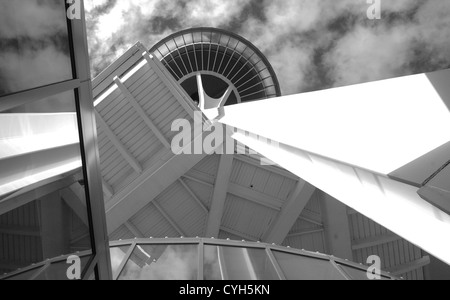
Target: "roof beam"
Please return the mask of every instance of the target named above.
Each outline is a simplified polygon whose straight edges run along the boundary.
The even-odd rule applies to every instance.
[[[357,250],[367,248],[384,244],[397,241],[403,239],[397,235],[396,235],[392,233],[363,239],[361,239],[353,241],[352,246],[352,250]]]
[[[293,180],[298,181],[299,178],[295,175],[281,168],[276,166],[266,165],[262,165],[260,160],[257,160],[248,156],[244,155],[236,155],[236,159],[244,163],[246,163],[254,166],[274,173]]]
[[[85,225],[89,227],[89,223],[87,213],[87,209],[85,197],[80,197],[70,188],[60,191],[61,195],[65,202]]]
[[[142,167],[138,161],[132,155],[126,148],[123,144],[111,129],[108,124],[104,121],[102,116],[100,115],[98,111],[95,111],[96,117],[97,122],[98,122],[105,133],[123,157],[131,166],[137,173],[141,174],[143,170]]]
[[[41,199],[40,203],[38,206],[38,216],[41,232],[41,241],[43,257],[56,257],[64,253],[70,253],[70,238],[71,228],[67,226],[61,226],[70,220],[70,211],[65,208],[65,204],[62,200],[59,192],[55,192]]]
[[[323,233],[324,231],[324,229],[322,228],[318,229],[312,230],[306,230],[299,232],[295,232],[287,235],[287,238],[291,238],[296,237],[308,235],[318,233]]]
[[[15,271],[20,269],[24,267],[25,266],[31,266],[33,262],[25,262],[23,261],[19,262],[7,260],[0,260],[0,270],[5,270],[9,271],[7,273],[10,271]],[[2,275],[6,275],[6,273],[4,274],[0,274]]]
[[[233,165],[234,155],[221,155],[220,160],[219,166],[216,178],[214,190],[212,198],[212,202],[209,214],[206,228],[205,232],[205,236],[209,237],[213,237],[217,238],[219,234],[222,217],[226,199],[227,195],[228,186],[231,175]]]
[[[207,215],[209,212],[208,208],[204,205],[204,204],[192,190],[184,181],[181,177],[178,181],[179,181],[182,186],[186,189],[191,196],[202,209]]]
[[[39,183],[32,185],[28,187],[23,191],[13,194],[4,199],[0,200],[0,216],[10,211],[34,201],[54,192],[67,187],[71,185],[78,180],[76,175],[69,176],[59,175]]]
[[[124,223],[125,227],[137,238],[145,238],[144,234],[130,221],[128,221]]]
[[[103,190],[107,197],[108,198],[112,198],[114,195],[114,191],[111,185],[107,183],[105,179],[103,177],[102,179],[102,184]]]
[[[258,241],[253,237],[252,237],[247,234],[241,232],[235,231],[237,230],[232,229],[222,226],[221,225],[220,230],[226,233],[228,233],[235,236],[242,238],[246,241],[254,241],[252,242]]]
[[[31,227],[17,226],[1,225],[0,230],[0,234],[11,235],[23,236],[34,237],[39,237],[41,236],[39,227]]]
[[[284,205],[281,211],[278,215],[275,221],[271,226],[270,230],[265,233],[263,240],[265,242],[278,244],[282,243],[297,220],[304,208],[308,204],[316,190],[316,188],[303,180],[299,180],[297,184],[291,193],[288,199]]]
[[[171,150],[171,146],[169,142],[159,129],[156,126],[131,93],[128,89],[123,83],[120,78],[116,76],[114,79],[114,81],[129,102],[147,125],[164,146],[164,147]]]
[[[214,184],[212,184],[196,178],[192,176],[188,175],[184,174],[186,175],[181,176],[185,178],[196,182],[209,187],[212,188],[214,188]]]
[[[182,229],[178,226],[176,222],[169,216],[157,202],[152,202],[152,203],[155,207],[171,225],[178,233],[181,236],[186,236]]]
[[[353,256],[352,245],[349,221],[349,217],[347,211],[347,207],[327,194],[322,192],[320,205],[323,213],[323,219],[324,223],[326,244],[328,252],[337,257],[345,259],[353,260]]]
[[[312,219],[305,216],[301,216],[298,218],[309,223],[322,227],[324,227],[324,224],[318,221]]]
[[[281,211],[281,200],[269,196],[265,194],[249,188],[244,187],[240,185],[234,183],[230,183],[228,192],[234,195],[252,202],[259,205],[263,206],[276,211]],[[276,200],[279,203],[275,203]]]
[[[389,270],[390,273],[395,276],[399,276],[406,273],[422,268],[430,264],[431,262],[430,256],[426,256],[422,258],[409,263],[404,264],[396,267]]]
[[[86,233],[81,235],[80,236],[75,238],[71,240],[70,241],[71,249],[73,249],[73,246],[77,243],[85,239],[91,238],[90,237],[90,233]]]
[[[106,203],[107,223],[109,233],[113,233],[117,229],[125,222],[154,200],[159,194],[169,187],[207,156],[207,154],[197,155],[175,155],[171,154],[167,161],[165,158],[160,164],[156,164],[148,169],[140,176],[139,180],[133,182],[115,195],[111,200]],[[204,140],[201,135],[194,138]],[[185,147],[191,147],[191,144]]]
[[[190,103],[193,102],[189,99],[188,99],[185,91],[181,89],[181,85],[180,87],[178,83],[177,84],[171,75],[166,73],[168,72],[164,67],[160,67],[160,62],[154,59],[147,51],[143,45],[139,45],[141,46],[143,51],[143,56],[149,65],[157,74],[165,84],[175,97],[181,105],[192,118],[194,118],[194,111],[196,110],[193,103],[191,107]]]

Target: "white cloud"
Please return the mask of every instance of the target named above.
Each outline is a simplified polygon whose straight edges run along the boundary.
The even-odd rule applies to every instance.
[[[66,16],[64,10],[64,6],[60,5],[50,4],[45,2],[40,6],[37,1],[31,0],[12,1],[8,0],[0,0],[0,38],[14,38],[18,36],[24,36],[36,38],[39,38],[57,33],[66,30]]]
[[[70,57],[51,46],[34,51],[28,50],[24,50],[19,53],[10,51],[6,52],[0,52],[0,65],[3,73],[8,74],[6,82],[3,82],[10,91],[18,91],[33,88],[38,86],[67,80],[72,78]]]
[[[71,66],[68,48],[69,44],[65,38],[67,34],[67,26],[64,2],[57,3],[49,0],[35,1],[31,0],[15,1],[0,0],[0,42],[2,46],[0,50],[0,91],[7,93],[16,92],[20,90],[33,88],[39,86],[66,80],[72,78]],[[65,54],[63,49],[68,49]]]
[[[341,86],[376,80],[384,79],[389,76],[401,76],[408,59],[408,54],[412,37],[411,31],[405,26],[400,26],[393,28],[383,28],[373,29],[357,26],[356,28],[339,40],[337,44],[331,52],[326,55],[326,62],[332,71],[331,74],[335,81],[334,86]]]
[[[133,44],[139,40],[149,47],[174,31],[197,26],[209,26],[227,28],[233,24],[240,34],[254,44],[265,53],[278,75],[285,94],[295,93],[315,88],[344,85],[404,75],[418,70],[409,68],[415,58],[414,47],[423,43],[429,53],[434,53],[433,57],[427,58],[430,63],[443,68],[450,65],[449,51],[450,47],[450,2],[439,0],[398,0],[382,1],[383,21],[368,21],[366,13],[369,6],[365,0],[266,0],[262,1],[248,0],[233,1],[203,0],[178,1],[172,0],[147,0],[117,1],[113,9],[106,15],[90,15],[94,7],[93,0],[87,0],[88,15],[92,23],[90,34],[90,40],[93,63],[98,71],[124,52]],[[263,18],[250,14],[236,27],[236,21],[243,13],[250,3],[260,7]],[[413,19],[407,19],[416,8],[420,8]],[[99,0],[98,4],[105,4],[106,0]]]
[[[417,40],[422,41],[425,46],[432,50],[434,56],[429,58],[435,62],[440,60],[445,61],[450,61],[450,16],[449,1],[431,0],[426,3],[419,11],[416,16],[417,23],[412,29],[416,34]]]

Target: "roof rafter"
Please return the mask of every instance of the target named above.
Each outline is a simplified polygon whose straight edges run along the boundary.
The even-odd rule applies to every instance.
[[[267,165],[263,165],[260,161],[245,155],[238,155],[237,154],[236,159],[244,163],[246,163],[254,166],[271,172],[296,181],[299,179],[298,176],[295,175],[286,170],[276,166]]]
[[[19,226],[1,225],[0,230],[0,234],[11,235],[23,236],[36,237],[40,237],[40,231],[39,227],[33,227],[27,226],[29,227],[23,226]]]
[[[202,180],[196,178],[192,176],[188,175],[184,174],[186,175],[181,176],[183,177],[190,180],[194,181],[203,185],[207,186],[211,188],[214,188],[214,184],[209,183]]]
[[[166,85],[176,98],[177,100],[191,117],[194,118],[194,114],[195,108],[191,102],[186,93],[174,80],[173,78],[163,66],[159,66],[162,64],[153,58],[146,50],[144,46],[141,44],[138,46],[141,47],[143,51],[143,56],[144,58],[150,66],[157,74]]]
[[[106,181],[103,177],[102,179],[102,184],[103,190],[107,197],[108,198],[112,198],[114,195],[114,190],[110,184],[106,182]]]
[[[61,191],[61,195],[65,202],[73,211],[83,223],[89,227],[89,223],[88,219],[86,201],[84,197],[80,199],[80,198],[75,192],[72,188],[68,188]]]
[[[275,221],[270,228],[263,237],[263,241],[271,243],[281,244],[284,240],[288,234],[290,230],[297,220],[303,210],[310,200],[316,190],[316,188],[303,180],[299,180],[297,184],[291,193],[290,197],[283,206],[282,210],[278,215]]]
[[[237,231],[233,229],[222,226],[221,225],[220,230],[226,233],[228,233],[235,236],[242,238],[246,241],[252,241],[254,242],[258,240],[254,238],[247,234]]]
[[[234,183],[230,183],[228,192],[234,195],[257,204],[268,208],[277,211],[281,211],[281,204],[282,200],[275,198],[263,193],[257,191]]]
[[[184,181],[181,177],[178,181],[179,181],[182,186],[186,189],[191,196],[202,209],[207,215],[209,212],[208,208],[204,205],[204,204],[192,190]]]
[[[303,230],[305,231],[291,233],[287,235],[287,238],[289,238],[303,236],[318,233],[322,233],[324,232],[324,228],[318,228],[320,229],[308,230]]]
[[[349,218],[347,207],[343,204],[329,195],[322,193],[320,200],[321,209],[323,214],[326,244],[328,252],[338,257],[345,259],[353,260],[352,241],[352,237],[350,229]]]
[[[392,275],[397,276],[422,268],[430,264],[431,262],[430,256],[426,256],[414,261],[398,266],[389,270]]]
[[[125,95],[125,97],[142,119],[164,146],[164,147],[171,150],[171,146],[167,138],[163,134],[157,127],[131,93],[118,76],[114,77],[114,81],[119,88],[121,92]]]
[[[145,238],[145,235],[130,221],[128,221],[124,223],[125,227],[137,238]]]
[[[228,189],[228,186],[230,179],[233,165],[234,155],[221,155],[220,161],[213,194],[211,206],[205,231],[205,235],[209,237],[213,237],[217,238],[219,234],[222,217]]]
[[[391,234],[387,234],[368,238],[353,241],[352,244],[352,250],[357,250],[375,246],[397,241],[403,239],[397,235],[390,233]]]
[[[155,207],[171,225],[178,233],[181,236],[185,236],[185,234],[184,232],[176,222],[170,217],[156,201],[153,201],[152,203]]]
[[[140,164],[135,157],[132,156],[132,155],[119,139],[109,126],[103,119],[103,118],[98,111],[95,111],[97,121],[108,137],[123,157],[131,166],[138,174],[141,174],[143,170],[142,166]]]

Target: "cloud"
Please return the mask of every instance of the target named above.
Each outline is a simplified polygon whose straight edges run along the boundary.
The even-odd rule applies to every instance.
[[[39,86],[71,79],[72,77],[65,8],[63,2],[48,0],[35,1],[31,0],[15,1],[0,0],[0,94],[10,93],[32,88]]]
[[[164,37],[181,29],[199,26],[210,26],[230,30],[241,35],[256,45],[267,57],[277,73],[284,94],[296,93],[436,70],[450,67],[449,49],[450,43],[450,2],[439,0],[382,0],[382,20],[368,20],[367,13],[369,6],[365,0],[252,0],[230,1],[204,0],[137,0],[129,1],[87,0],[89,39],[94,75],[98,73],[135,43],[140,41],[149,48]]]
[[[66,28],[64,7],[60,5],[56,5],[48,0],[40,1],[26,0],[16,1],[0,0],[0,38],[15,38],[19,36],[28,36],[37,39],[53,34],[57,33]]]
[[[61,52],[53,46],[49,45],[36,51],[28,49],[19,52],[9,51],[2,52],[0,55],[0,66],[2,66],[2,72],[9,74],[8,79],[8,90],[17,91],[43,85],[70,79],[72,78],[70,58],[66,54]]]
[[[341,86],[376,80],[384,79],[390,77],[405,75],[410,73],[406,68],[409,58],[409,51],[413,36],[411,31],[405,26],[398,26],[394,28],[382,28],[372,29],[362,26],[357,26],[339,40],[330,52],[325,56],[325,62],[329,67],[331,75],[334,81],[334,86]]]
[[[191,280],[196,279],[198,265],[197,260],[198,256],[197,251],[197,247],[188,245],[172,245],[166,246],[162,245],[160,246],[144,246],[138,247],[129,261],[121,275],[121,279],[126,280]],[[145,255],[149,256],[147,261],[143,261],[140,257],[146,257]],[[141,248],[144,252],[139,252]]]

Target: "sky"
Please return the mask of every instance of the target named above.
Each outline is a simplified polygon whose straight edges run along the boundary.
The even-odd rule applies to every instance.
[[[450,68],[450,0],[381,0],[381,20],[370,20],[367,16],[368,0],[85,0],[89,48],[92,67],[92,77],[96,76],[117,58],[138,41],[150,47],[168,35],[186,28],[201,26],[217,27],[239,34],[254,44],[266,55],[277,75],[284,95],[299,93]],[[69,50],[63,0],[0,0],[0,95],[71,78]]]
[[[166,36],[177,31],[191,27],[208,26],[229,30],[242,36],[257,46],[266,56],[274,68],[279,80],[284,95],[311,91],[450,68],[450,0],[381,0],[381,20],[371,20],[366,16],[370,5],[366,0],[143,0],[85,0],[87,15],[88,38],[93,76],[97,74],[139,40],[149,48]]]
[[[57,0],[24,0],[18,1],[0,0],[0,95],[51,83],[71,79],[72,75],[67,32],[66,18],[64,2]]]

